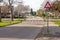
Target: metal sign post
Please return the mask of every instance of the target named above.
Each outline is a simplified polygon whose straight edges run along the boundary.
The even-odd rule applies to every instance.
[[[46,12],[48,13],[46,16],[47,20],[47,34],[49,34],[49,13],[48,14],[49,11],[48,7],[49,8],[51,8],[51,4],[48,2],[47,2],[44,8],[46,8]]]
[[[47,32],[49,35],[49,16],[47,16]]]

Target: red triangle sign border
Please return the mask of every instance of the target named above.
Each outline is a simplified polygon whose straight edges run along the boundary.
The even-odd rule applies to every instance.
[[[50,3],[48,2],[47,2],[44,8],[51,8],[52,7]]]

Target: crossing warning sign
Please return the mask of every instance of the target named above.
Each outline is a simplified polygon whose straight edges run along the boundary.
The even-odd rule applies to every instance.
[[[48,1],[44,7],[45,8],[51,8],[52,7],[50,3]]]

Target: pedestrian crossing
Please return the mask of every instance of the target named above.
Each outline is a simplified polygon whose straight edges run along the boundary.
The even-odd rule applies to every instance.
[[[26,24],[38,25],[41,25],[45,22],[42,20],[27,20],[21,23]]]

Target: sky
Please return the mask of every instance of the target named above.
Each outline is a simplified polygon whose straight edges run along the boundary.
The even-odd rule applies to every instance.
[[[36,11],[41,8],[42,5],[46,5],[45,4],[47,0],[28,0],[23,0],[24,5],[29,5],[31,9],[32,8],[35,12]],[[15,0],[18,1],[23,1],[21,0]],[[48,0],[48,1],[52,1],[50,0]]]
[[[25,5],[29,5],[32,9],[33,8],[34,11],[36,11],[41,8],[45,8],[44,7],[47,1],[49,1],[50,3],[55,0],[27,0],[23,0]],[[43,5],[43,6],[42,7],[42,5]]]
[[[48,1],[50,4],[56,0],[44,0],[44,1],[41,5],[42,7],[40,8],[44,8],[44,7]]]
[[[32,9],[33,8],[34,11],[38,10],[41,6],[41,4],[42,4],[44,0],[23,0],[25,5],[29,5]]]

